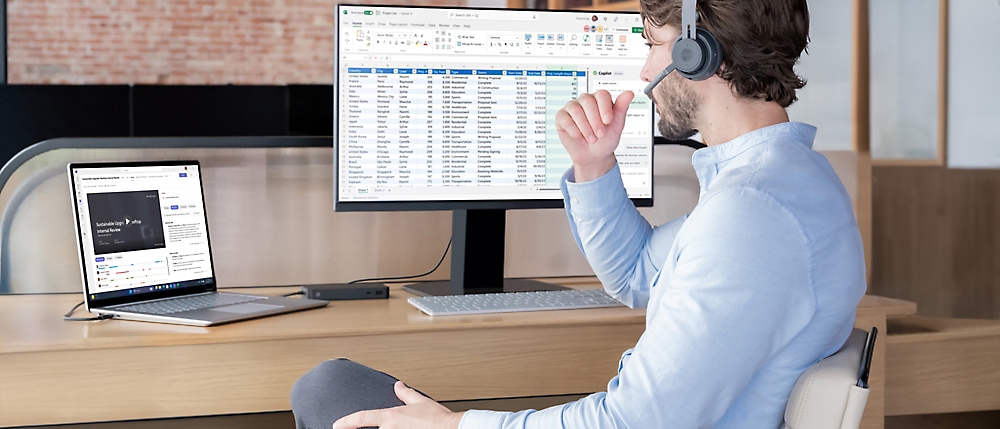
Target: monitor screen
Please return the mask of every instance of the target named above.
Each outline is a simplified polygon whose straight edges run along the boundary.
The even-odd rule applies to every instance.
[[[554,125],[555,115],[566,103],[584,93],[605,89],[615,96],[624,90],[632,90],[636,96],[628,111],[624,132],[616,153],[627,192],[634,201],[651,203],[653,188],[653,108],[639,75],[649,49],[641,36],[642,22],[638,13],[338,5],[337,14],[334,140],[335,152],[335,206],[337,210],[415,207],[428,209],[473,208],[476,202],[494,202],[496,208],[561,207],[559,180],[572,164]]]
[[[164,292],[193,287],[203,290],[214,283],[199,165],[178,163],[174,165],[71,164],[70,171],[85,286],[89,302],[103,301],[156,292]]]

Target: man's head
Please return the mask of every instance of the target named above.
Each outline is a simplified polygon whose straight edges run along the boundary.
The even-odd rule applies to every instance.
[[[784,109],[796,100],[795,90],[803,87],[805,83],[793,70],[794,65],[806,47],[808,40],[809,17],[806,0],[697,0],[698,26],[709,30],[718,40],[722,48],[722,66],[716,75],[703,81],[692,82],[673,72],[652,92],[661,120],[658,125],[662,134],[669,139],[683,139],[695,134],[699,122],[718,120],[720,118],[704,118],[707,104],[715,111],[720,111],[719,104],[748,103],[773,103]],[[645,26],[643,34],[651,48],[649,56],[641,73],[643,80],[649,81],[671,62],[671,51],[674,41],[680,34],[682,0],[639,0]]]

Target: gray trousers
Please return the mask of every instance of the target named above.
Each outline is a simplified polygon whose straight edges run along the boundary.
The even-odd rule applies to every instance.
[[[405,405],[397,397],[394,391],[394,384],[398,379],[384,373],[346,359],[337,359],[323,362],[299,378],[291,389],[291,403],[297,429],[330,429],[335,421],[342,417],[364,410],[388,408]]]

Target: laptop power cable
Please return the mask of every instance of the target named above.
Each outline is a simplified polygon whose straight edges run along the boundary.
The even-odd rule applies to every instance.
[[[81,301],[77,304],[68,312],[61,317],[65,321],[98,321],[111,319],[115,316],[106,314],[101,314],[97,316],[91,317],[72,317],[72,314],[80,307],[85,303]]]

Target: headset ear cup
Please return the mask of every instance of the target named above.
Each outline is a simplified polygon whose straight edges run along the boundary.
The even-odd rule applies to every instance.
[[[702,48],[702,53],[704,60],[701,67],[690,73],[683,73],[689,79],[697,81],[707,79],[716,74],[721,66],[722,58],[722,51],[721,46],[715,37],[707,30],[698,26],[696,29],[696,37],[698,45]]]

